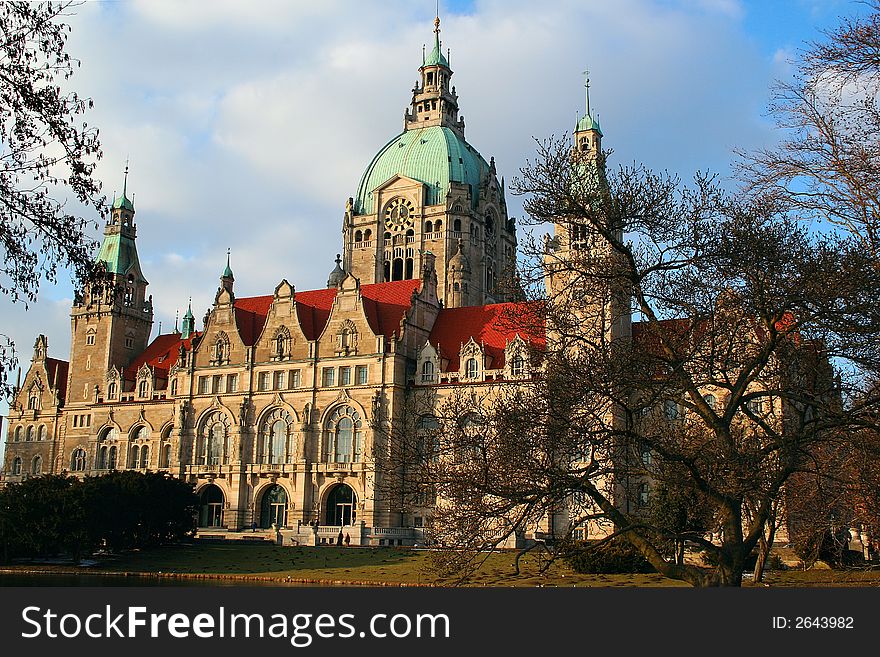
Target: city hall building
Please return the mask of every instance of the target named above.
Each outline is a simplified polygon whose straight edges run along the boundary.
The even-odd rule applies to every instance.
[[[516,264],[517,237],[493,159],[487,160],[468,142],[448,59],[442,52],[436,18],[433,49],[424,56],[403,127],[369,162],[354,195],[346,201],[341,252],[323,290],[300,290],[285,279],[262,297],[237,297],[230,260],[220,276],[215,301],[199,327],[190,308],[177,329],[151,339],[153,311],[147,276],[138,258],[136,212],[126,186],[112,204],[97,260],[104,273],[76,296],[71,311],[72,337],[68,361],[50,357],[46,337],[37,337],[30,366],[11,408],[2,478],[7,483],[46,473],[94,476],[114,469],[164,472],[192,483],[200,500],[200,534],[233,537],[256,527],[274,540],[277,528],[286,543],[312,544],[334,540],[343,526],[354,544],[409,545],[419,542],[431,507],[402,509],[383,487],[383,460],[375,448],[379,418],[393,418],[415,391],[429,387],[441,392],[463,386],[513,385],[531,376],[527,350],[542,345],[544,332],[517,330],[502,318],[522,303],[499,291],[498,278]],[[602,132],[588,109],[573,134],[580,149],[599,151]],[[628,314],[615,323],[619,332],[631,331]]]

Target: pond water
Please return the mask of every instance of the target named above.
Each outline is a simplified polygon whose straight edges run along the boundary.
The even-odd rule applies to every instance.
[[[99,574],[68,574],[48,573],[42,574],[20,573],[0,573],[0,588],[11,587],[38,587],[42,586],[83,587],[128,586],[214,587],[218,586],[225,587],[243,586],[256,587],[310,587],[321,586],[317,584],[277,581],[214,579],[192,579],[140,576],[119,576]]]

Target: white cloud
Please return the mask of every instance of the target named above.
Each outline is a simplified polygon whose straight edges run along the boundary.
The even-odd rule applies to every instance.
[[[338,248],[344,200],[355,192],[362,171],[379,147],[400,131],[424,44],[432,41],[432,7],[399,0],[387,2],[213,2],[141,1],[124,3],[87,3],[77,8],[69,50],[83,61],[73,84],[97,104],[90,121],[100,126],[105,153],[99,171],[108,193],[121,189],[123,161],[131,156],[129,190],[136,195],[139,252],[159,319],[167,329],[192,294],[197,323],[212,300],[230,246],[238,295],[269,294],[283,276],[301,290],[323,286]],[[450,55],[469,141],[487,157],[495,155],[500,174],[511,180],[535,149],[531,139],[569,130],[583,105],[582,70],[592,70],[592,97],[617,163],[641,162],[683,173],[706,168],[725,170],[731,145],[755,145],[771,138],[760,117],[774,68],[742,31],[740,3],[728,0],[666,2],[661,0],[577,1],[483,0],[465,15],[444,15],[441,35]],[[33,311],[2,305],[3,324],[12,326],[20,345],[31,345],[36,332],[49,333],[52,355],[67,357],[68,309],[48,287]],[[517,199],[509,199],[513,215],[521,214]]]

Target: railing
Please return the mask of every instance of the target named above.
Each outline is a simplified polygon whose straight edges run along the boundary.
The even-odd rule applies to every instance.
[[[425,239],[428,240],[437,240],[442,238],[443,234],[442,232],[430,232],[425,234]]]
[[[354,248],[370,248],[374,246],[374,240],[367,240],[369,241],[354,242]],[[389,242],[389,239],[384,241]]]
[[[387,528],[375,527],[371,529],[371,534],[375,536],[391,536],[403,538],[410,538],[413,534],[413,530],[409,528],[403,528],[391,527]]]

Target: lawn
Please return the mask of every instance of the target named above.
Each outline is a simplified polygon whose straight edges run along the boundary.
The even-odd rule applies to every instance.
[[[478,570],[464,582],[439,578],[431,569],[430,552],[403,548],[281,547],[269,544],[199,543],[158,548],[104,559],[93,568],[77,569],[83,573],[117,573],[174,576],[218,577],[248,581],[269,579],[336,584],[433,585],[552,587],[645,587],[688,586],[655,574],[609,575],[586,575],[575,573],[561,560],[556,562],[542,575],[539,571],[542,561],[538,555],[526,554],[520,562],[521,575],[514,575],[513,564],[515,552],[498,552],[488,555]],[[880,586],[880,571],[866,571],[794,570],[768,571],[765,584],[775,587]],[[71,567],[47,566],[44,570],[71,572]],[[37,570],[32,566],[18,566],[15,570]]]

